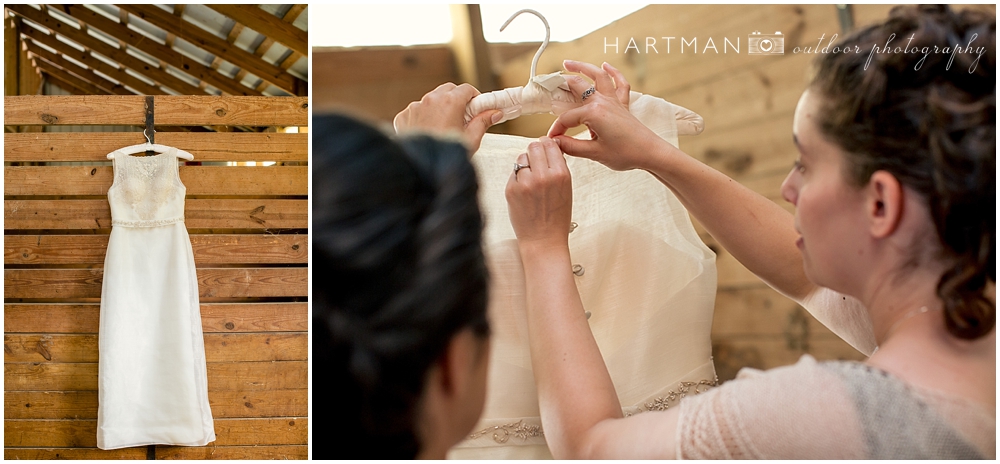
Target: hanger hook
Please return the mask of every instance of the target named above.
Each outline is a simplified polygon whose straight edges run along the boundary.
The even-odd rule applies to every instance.
[[[146,132],[150,129],[148,128],[144,128],[143,133],[143,134],[147,140],[148,145],[149,144],[153,144],[152,143],[150,136]]]
[[[543,52],[549,44],[550,36],[550,27],[544,16],[538,12],[532,9],[522,9],[513,14],[500,28],[501,32],[518,16],[524,13],[529,13],[538,17],[543,23],[545,27],[545,39],[534,56],[532,61],[529,80],[537,75],[536,74],[537,64]]]

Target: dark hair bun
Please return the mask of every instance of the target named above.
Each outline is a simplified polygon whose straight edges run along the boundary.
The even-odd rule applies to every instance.
[[[314,456],[321,457],[326,446],[339,457],[414,458],[420,447],[414,431],[416,408],[422,393],[426,372],[457,332],[467,327],[486,335],[487,273],[481,246],[482,221],[477,202],[477,180],[464,146],[423,136],[395,141],[374,127],[345,116],[330,115],[313,117],[312,283],[313,307],[313,426],[317,436],[325,437],[314,446]]]

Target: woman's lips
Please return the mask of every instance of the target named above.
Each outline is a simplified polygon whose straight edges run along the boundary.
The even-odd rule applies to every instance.
[[[800,236],[796,241],[795,243],[797,247],[801,250],[803,248],[804,242],[803,238]]]

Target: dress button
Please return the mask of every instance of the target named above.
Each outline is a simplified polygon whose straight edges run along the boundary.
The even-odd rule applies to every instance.
[[[569,232],[572,233],[578,226],[579,225],[575,222],[571,222]]]
[[[585,311],[585,315],[588,320],[589,320],[592,314],[591,311]]]
[[[572,270],[575,275],[580,276],[584,275],[585,271],[584,267],[582,265],[577,264],[573,265]]]

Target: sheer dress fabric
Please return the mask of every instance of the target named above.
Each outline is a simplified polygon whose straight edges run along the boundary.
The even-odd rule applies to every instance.
[[[715,381],[710,335],[716,288],[715,254],[698,238],[686,210],[664,185],[645,171],[616,172],[590,160],[566,156],[573,181],[573,221],[578,225],[569,235],[572,263],[579,266],[576,281],[585,309],[591,313],[589,323],[610,372],[626,415],[675,405],[679,397],[708,389]],[[489,316],[493,332],[487,398],[483,414],[470,437],[451,450],[449,459],[550,458],[540,420],[528,345],[523,272],[504,194],[516,157],[535,139],[487,133],[472,160],[480,181],[480,205],[487,222],[483,241],[491,277]],[[677,108],[665,100],[633,92],[629,110],[656,134],[673,144],[677,145]]]
[[[207,373],[199,303],[198,283],[191,243],[184,222],[184,201],[186,189],[180,180],[175,151],[147,157],[138,157],[116,152],[113,157],[114,181],[108,193],[112,217],[112,228],[105,261],[100,314],[97,442],[102,450],[155,444],[204,445],[215,440],[214,427],[207,394]]]

